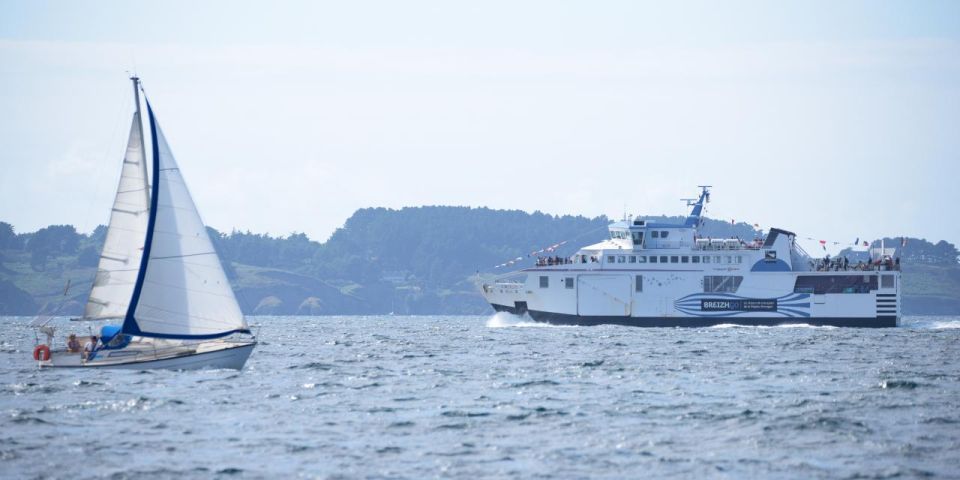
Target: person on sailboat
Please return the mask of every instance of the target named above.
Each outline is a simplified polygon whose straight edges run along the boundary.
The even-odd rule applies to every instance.
[[[81,346],[78,339],[77,340],[76,334],[70,334],[68,338],[67,348],[70,353],[80,353],[81,349]]]
[[[84,360],[88,361],[93,359],[96,353],[98,338],[96,335],[92,335],[89,340],[84,346],[83,351]]]

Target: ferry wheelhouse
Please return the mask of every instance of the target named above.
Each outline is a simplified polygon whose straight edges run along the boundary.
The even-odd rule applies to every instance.
[[[757,325],[803,324],[848,327],[895,327],[900,323],[901,311],[899,266],[889,256],[852,265],[844,261],[826,262],[810,258],[796,242],[795,233],[772,227],[764,237],[749,241],[733,238],[711,238],[698,235],[703,209],[711,194],[708,187],[703,188],[684,224],[651,223],[640,219],[611,223],[607,240],[582,248],[570,257],[540,259],[534,267],[502,275],[482,285],[483,295],[495,310],[529,316],[535,321],[572,325],[614,324],[653,327],[698,327],[722,324]]]

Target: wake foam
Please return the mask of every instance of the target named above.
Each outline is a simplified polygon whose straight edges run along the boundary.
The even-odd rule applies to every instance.
[[[486,327],[491,328],[507,328],[511,327],[528,328],[553,328],[568,327],[537,322],[533,321],[529,316],[525,315],[521,316],[512,314],[505,312],[497,312],[488,319],[486,323]]]
[[[902,320],[901,327],[916,329],[932,329],[936,330],[945,329],[956,329],[960,328],[960,320],[955,317],[930,317],[926,318],[922,317],[913,317],[911,318],[906,318]]]
[[[805,323],[793,323],[791,324],[784,324],[769,326],[771,325],[752,325],[730,324],[720,324],[707,327],[714,329],[739,328],[760,329],[783,328],[800,328],[823,329],[836,329],[836,326],[824,325],[813,325]]]

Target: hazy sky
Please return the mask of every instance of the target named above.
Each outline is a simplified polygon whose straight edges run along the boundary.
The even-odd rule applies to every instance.
[[[302,231],[321,242],[357,208],[374,206],[463,205],[589,215],[686,213],[680,198],[695,195],[698,183],[715,185],[708,216],[792,229],[802,235],[840,241],[903,234],[960,242],[956,210],[960,195],[960,2],[649,2],[261,2],[0,2],[0,218],[23,232],[53,223],[72,223],[86,231],[107,220],[133,105],[126,71],[137,69],[207,224],[222,230],[233,228],[278,234]]]

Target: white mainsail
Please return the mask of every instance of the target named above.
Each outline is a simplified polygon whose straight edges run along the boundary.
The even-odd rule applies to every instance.
[[[248,329],[240,308],[202,221],[162,132],[151,113],[151,130],[155,138],[154,189],[157,196],[155,216],[146,267],[133,318],[139,333],[145,336],[176,338],[191,338],[214,337]]]
[[[143,141],[141,134],[139,113],[134,113],[119,183],[98,265],[98,269],[83,315],[84,319],[122,318],[126,315],[138,275],[149,217],[149,191]]]

